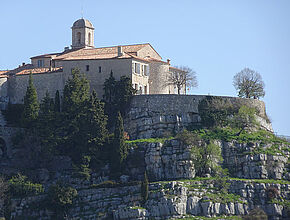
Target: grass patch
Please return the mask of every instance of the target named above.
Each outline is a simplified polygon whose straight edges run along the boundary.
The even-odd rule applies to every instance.
[[[139,206],[135,206],[130,208],[136,210],[137,209],[141,209],[145,210],[145,208]]]
[[[218,220],[222,219],[233,220],[242,220],[242,217],[238,216],[226,216],[222,215],[224,216],[212,217],[196,216],[191,216],[193,217],[189,216],[181,219],[188,220]],[[171,220],[175,220],[173,217]]]
[[[128,141],[125,142],[129,144],[136,143],[162,143],[162,144],[166,141],[174,139],[174,137],[169,137],[165,138],[156,138],[140,139]]]
[[[284,200],[272,199],[270,203],[274,204],[278,204],[283,206],[284,207],[290,208],[290,200]]]
[[[205,202],[209,202],[220,203],[225,204],[230,202],[235,203],[235,202],[242,203],[246,203],[245,201],[241,200],[240,196],[238,195],[227,193],[228,194],[217,192],[215,193],[206,193],[206,195],[208,198],[209,199],[204,199],[201,201]]]
[[[239,131],[238,129],[230,128],[215,128],[213,129],[202,129],[193,131],[193,133],[198,134],[202,139],[207,140],[218,140],[231,141],[235,140],[240,143],[256,142],[269,143],[281,144],[285,144],[289,145],[290,143],[284,139],[280,138],[276,136],[272,133],[264,130],[259,130],[254,132],[242,131],[238,136]]]
[[[267,179],[247,179],[237,178],[229,177],[231,178],[227,178],[227,180],[240,181],[248,182],[261,183],[279,184],[289,184],[290,186],[290,181],[285,180]],[[191,183],[195,182],[210,181],[214,181],[218,179],[217,177],[196,177],[192,179],[183,179],[175,180],[176,182]],[[151,182],[154,183],[167,184],[173,181],[159,181],[157,182]]]

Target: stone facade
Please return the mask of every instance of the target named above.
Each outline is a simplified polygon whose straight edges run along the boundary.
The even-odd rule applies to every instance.
[[[170,73],[170,63],[162,61],[161,57],[149,43],[144,44],[128,45],[99,48],[94,48],[94,29],[92,24],[86,19],[79,19],[73,24],[72,31],[72,48],[67,48],[62,52],[35,56],[31,58],[31,64],[25,64],[13,70],[7,72],[7,77],[3,75],[0,81],[0,102],[4,102],[19,103],[23,103],[23,96],[26,91],[28,74],[33,73],[33,76],[40,101],[48,90],[53,98],[56,90],[62,91],[66,81],[71,73],[72,68],[79,68],[86,76],[90,82],[91,88],[95,90],[100,98],[102,98],[103,92],[103,83],[109,76],[112,71],[114,76],[117,79],[124,75],[129,77],[132,81],[132,86],[139,92],[136,94],[173,94],[177,92],[174,86],[169,86],[165,83]]]
[[[67,75],[62,72],[53,72],[55,73],[45,74],[33,74],[33,82],[36,88],[38,96],[39,101],[44,97],[47,91],[48,91],[50,95],[54,98],[55,93],[58,89],[61,93],[62,92],[66,81],[68,79],[69,75]],[[8,93],[9,101],[14,104],[19,103],[23,103],[23,101],[26,91],[28,84],[29,79],[29,75],[18,75],[9,77],[8,82]]]
[[[156,137],[162,137],[164,133],[176,133],[189,126],[198,126],[201,121],[198,110],[199,103],[207,96],[199,95],[147,95],[135,96],[132,101],[127,117],[124,121],[126,125],[125,127],[131,138],[134,139]],[[264,102],[254,99],[247,99],[231,97],[219,97],[219,98],[230,101],[234,105],[249,105],[258,109],[259,114],[257,116],[262,124],[264,129],[271,131],[273,131],[270,123],[265,120],[266,115]],[[211,97],[217,97],[216,95]]]

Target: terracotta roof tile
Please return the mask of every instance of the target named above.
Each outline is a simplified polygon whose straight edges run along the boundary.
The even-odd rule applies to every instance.
[[[158,62],[166,64],[169,64],[167,62],[153,58],[150,57],[145,59],[152,62]]]
[[[68,60],[97,59],[106,59],[117,58],[118,56],[118,46],[114,46],[112,47],[105,47],[101,48],[85,49],[86,48],[75,50],[71,50],[66,53],[61,54],[56,57],[55,60]],[[121,46],[124,54],[123,56],[118,58],[130,58],[129,54],[137,55],[137,51],[138,51],[147,45],[149,44],[147,43],[145,44],[127,45]]]
[[[21,75],[36,74],[50,73],[57,72],[61,72],[62,70],[61,66],[56,68],[52,68],[50,71],[50,68],[35,68],[25,69],[20,71],[14,74],[17,75]]]
[[[184,70],[174,67],[170,66],[169,69],[177,70],[179,71],[186,72]]]
[[[0,75],[2,75],[10,71],[8,70],[0,70]]]
[[[50,58],[61,54],[63,53],[52,53],[48,54],[45,54],[32,57],[30,59],[45,58]]]

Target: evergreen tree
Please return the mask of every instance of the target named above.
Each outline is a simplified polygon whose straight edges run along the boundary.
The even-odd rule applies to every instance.
[[[59,90],[57,90],[55,94],[55,98],[54,103],[55,101],[54,108],[55,112],[60,112],[61,111],[60,104],[60,97]]]
[[[85,107],[89,100],[89,83],[83,74],[80,73],[79,69],[73,69],[72,74],[72,78],[68,79],[65,85],[63,95],[62,111],[60,117],[61,118],[60,125],[60,135],[62,136],[60,139],[62,143],[59,144],[62,146],[60,153],[71,156],[75,162],[81,160],[82,154],[82,149],[87,144],[82,140],[84,139],[80,134],[82,120],[84,117],[85,112],[84,111]]]
[[[131,80],[130,78],[126,76],[122,76],[119,81],[116,81],[114,77],[112,71],[111,74],[109,78],[105,80],[104,87],[104,93],[103,98],[105,102],[105,112],[108,116],[109,120],[108,123],[108,127],[111,128],[114,126],[118,111],[120,111],[122,116],[123,117],[124,117],[127,109],[130,104],[132,98],[136,91],[132,86]]]
[[[148,200],[149,184],[149,183],[146,171],[145,171],[144,175],[144,179],[142,183],[141,184],[141,195],[143,202],[144,205],[147,200]]]
[[[113,171],[119,172],[120,171],[121,171],[122,166],[127,156],[128,152],[127,145],[125,142],[124,133],[123,120],[120,112],[118,112],[118,116],[116,120],[114,135],[114,137],[112,145],[111,163]]]
[[[38,116],[39,108],[39,104],[37,98],[37,92],[35,87],[33,83],[32,74],[30,74],[29,79],[28,85],[25,96],[24,97],[24,109],[22,115],[22,124],[24,127],[31,128],[36,120]]]
[[[83,143],[82,150],[82,154],[87,154],[91,155],[93,163],[98,157],[99,151],[103,147],[107,134],[106,125],[107,121],[107,117],[104,113],[104,103],[97,98],[97,94],[93,91],[88,102],[87,103],[84,109],[84,112],[80,115],[79,122],[79,133],[77,139]]]
[[[110,76],[109,78],[105,80],[103,89],[104,91],[103,99],[107,102],[105,103],[107,103],[111,105],[115,102],[116,90],[116,81],[113,75],[113,73],[111,70]]]
[[[105,113],[108,117],[108,128],[112,128],[114,126],[115,122],[116,114],[118,111],[117,111],[116,94],[116,81],[113,75],[113,74],[112,70],[109,78],[105,80],[103,89],[104,91],[103,99],[105,103]]]
[[[84,105],[89,99],[89,83],[84,74],[80,73],[80,69],[73,69],[72,74],[72,78],[68,79],[68,80],[65,85],[63,95],[63,112],[67,114],[68,117],[75,117],[81,110],[84,106]]]
[[[132,83],[130,78],[126,76],[122,76],[120,79],[120,81],[117,81],[116,86],[116,104],[119,108],[118,110],[120,111],[123,117],[124,117],[128,107],[129,107],[131,100],[134,94],[136,94],[137,91],[132,87]]]
[[[54,111],[54,103],[48,92],[46,92],[46,96],[41,100],[39,114],[37,122],[37,133],[45,150],[49,150],[50,151],[52,150],[52,146],[51,144],[55,145],[56,140],[55,139],[55,135],[56,115]]]

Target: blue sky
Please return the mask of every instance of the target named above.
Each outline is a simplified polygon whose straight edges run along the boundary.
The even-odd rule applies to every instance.
[[[64,47],[71,45],[71,27],[74,21],[80,18],[82,9],[84,17],[90,20],[95,28],[95,46],[98,47],[149,42],[160,54],[164,60],[170,57],[172,65],[187,65],[197,72],[199,87],[191,91],[192,94],[204,94],[236,96],[236,92],[232,84],[232,77],[246,66],[257,71],[261,74],[266,86],[266,96],[262,99],[266,104],[266,110],[272,121],[274,130],[279,134],[290,135],[290,97],[290,1],[286,0],[183,0],[176,1],[150,0],[143,1],[125,0],[52,0],[46,1],[26,0],[0,0],[0,44],[1,48],[0,59],[0,69],[13,69],[23,62],[30,62],[29,58],[39,54],[62,51]]]

